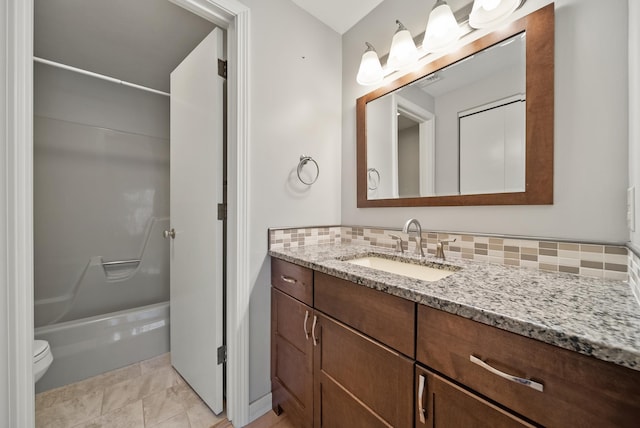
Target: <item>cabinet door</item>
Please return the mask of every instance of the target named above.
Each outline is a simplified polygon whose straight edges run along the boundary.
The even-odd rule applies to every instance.
[[[493,428],[530,427],[534,426],[490,403],[466,390],[423,368],[416,366],[415,387],[416,408],[415,423],[416,428]]]
[[[379,427],[410,427],[413,422],[412,388],[413,382],[413,362],[401,354],[316,311],[317,320],[313,338],[316,344],[314,352],[314,380],[315,386],[314,427],[326,427],[372,428]]]
[[[274,411],[279,414],[283,409],[300,427],[311,427],[313,422],[313,346],[310,336],[313,319],[313,310],[308,306],[272,287],[271,366],[272,392],[272,403]]]

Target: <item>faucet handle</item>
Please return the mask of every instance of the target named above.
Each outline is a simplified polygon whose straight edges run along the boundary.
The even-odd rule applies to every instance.
[[[438,258],[445,260],[445,256],[444,247],[445,244],[449,244],[455,242],[457,238],[456,238],[452,240],[438,240],[435,257]]]
[[[399,235],[393,234],[389,234],[387,235],[395,240],[396,240],[396,250],[403,254],[404,252],[402,244],[402,239]]]
[[[438,243],[443,245],[445,244],[449,244],[455,242],[456,242],[457,238],[455,238],[451,240],[439,240]]]

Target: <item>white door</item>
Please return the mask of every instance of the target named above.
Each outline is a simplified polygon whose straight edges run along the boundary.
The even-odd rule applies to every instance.
[[[170,204],[171,226],[175,232],[171,241],[170,264],[170,341],[172,365],[216,414],[223,411],[223,365],[217,363],[217,350],[223,343],[223,222],[217,219],[217,205],[223,202],[223,91],[224,79],[218,76],[218,58],[222,57],[223,37],[221,29],[215,29],[195,48],[171,74],[170,151]]]

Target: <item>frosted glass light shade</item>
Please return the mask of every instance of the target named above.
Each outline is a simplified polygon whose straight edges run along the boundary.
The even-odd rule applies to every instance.
[[[367,48],[362,57],[356,79],[358,84],[366,86],[378,84],[383,81],[384,75],[380,61],[376,51],[372,45],[366,42]]]
[[[399,27],[393,37],[387,64],[390,67],[395,70],[403,69],[416,63],[418,59],[418,52],[416,46],[410,33],[399,20],[395,20]]]
[[[518,7],[522,2],[522,0],[475,0],[469,18],[469,25],[475,29],[494,27],[504,22]]]
[[[455,18],[451,9],[446,2],[442,0],[438,0],[429,15],[422,48],[428,52],[437,52],[445,50],[458,40],[462,32]]]

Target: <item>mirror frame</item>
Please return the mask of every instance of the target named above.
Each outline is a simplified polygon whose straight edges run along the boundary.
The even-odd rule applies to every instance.
[[[389,83],[357,99],[356,103],[357,135],[357,208],[377,207],[456,206],[499,205],[553,205],[554,137],[554,2],[500,29],[490,33]],[[526,32],[526,157],[525,192],[418,197],[385,199],[367,199],[366,103],[391,93],[428,75],[521,32]]]

